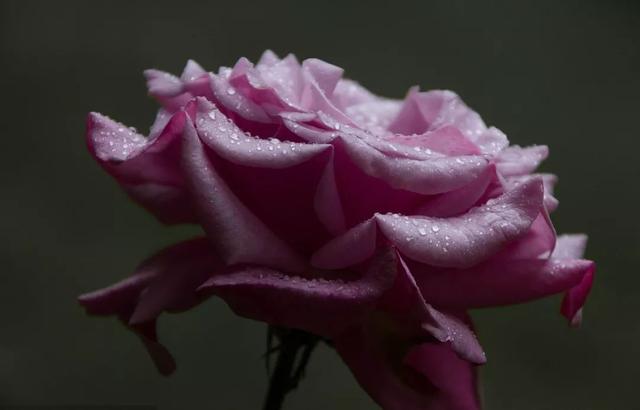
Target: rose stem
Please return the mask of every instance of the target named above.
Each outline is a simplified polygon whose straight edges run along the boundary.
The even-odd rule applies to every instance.
[[[269,332],[275,332],[281,342],[276,350],[278,356],[275,368],[270,378],[269,387],[264,403],[263,410],[281,410],[287,393],[296,388],[304,372],[304,369],[310,358],[311,354],[317,343],[318,339],[314,336],[302,331],[289,329],[277,328],[270,328]],[[303,349],[299,364],[295,366],[299,350]]]

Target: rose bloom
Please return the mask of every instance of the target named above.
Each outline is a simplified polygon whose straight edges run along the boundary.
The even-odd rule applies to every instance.
[[[80,297],[80,303],[93,315],[116,315],[141,338],[162,374],[174,371],[174,360],[158,340],[154,326],[160,313],[188,310],[213,295],[223,298],[236,314],[275,325],[307,331],[331,341],[362,387],[385,409],[479,409],[475,366],[487,360],[472,330],[468,309],[514,304],[564,292],[561,312],[573,325],[580,323],[582,308],[593,281],[594,263],[581,258],[587,240],[583,235],[556,236],[549,214],[559,203],[553,196],[554,175],[533,173],[548,151],[546,146],[512,147],[499,129],[490,127],[453,92],[438,90],[423,92],[413,87],[402,101],[376,96],[355,82],[342,77],[343,69],[315,58],[298,62],[293,54],[281,59],[268,50],[255,65],[245,58],[212,74],[190,60],[180,78],[155,70],[145,71],[150,93],[162,105],[147,137],[102,115],[91,112],[87,125],[87,146],[97,161],[123,188],[130,197],[166,224],[188,223],[201,225],[207,235],[165,248],[139,266],[131,276],[111,286]]]

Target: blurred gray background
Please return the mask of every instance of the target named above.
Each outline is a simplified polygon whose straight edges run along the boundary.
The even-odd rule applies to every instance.
[[[193,234],[194,228],[165,228],[131,202],[87,154],[83,138],[85,114],[92,109],[146,131],[154,116],[155,103],[146,96],[141,70],[152,67],[179,73],[189,57],[211,70],[245,56],[255,61],[266,47],[282,54],[292,51],[300,58],[319,57],[346,68],[346,74],[379,94],[401,98],[411,85],[455,90],[488,121],[506,132],[513,144],[547,143],[552,154],[542,169],[559,174],[560,209],[553,216],[559,232],[587,232],[591,237],[587,256],[598,262],[597,282],[585,311],[584,327],[571,331],[559,313],[559,297],[512,308],[479,311],[474,314],[489,361],[482,369],[482,390],[487,409],[636,409],[640,371],[639,274],[640,252],[640,195],[637,179],[640,169],[640,4],[636,1],[424,1],[416,2],[293,2],[83,1],[0,1],[1,196],[0,353],[0,404],[156,404],[161,409],[259,409],[267,380],[261,356],[264,349],[264,325],[235,317],[221,301],[211,300],[189,314],[162,316],[159,333],[178,359],[179,370],[172,378],[159,377],[138,340],[113,319],[89,319],[76,304],[75,296],[126,276],[137,263],[158,248]],[[376,409],[332,351],[324,347],[317,352],[302,386],[289,400],[287,409]]]

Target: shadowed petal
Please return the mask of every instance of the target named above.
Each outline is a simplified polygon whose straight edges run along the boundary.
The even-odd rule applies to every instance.
[[[244,267],[212,278],[200,287],[204,291],[211,292],[223,298],[238,315],[276,325],[305,330],[320,335],[328,337],[336,336],[349,326],[361,320],[365,314],[371,311],[380,297],[392,285],[396,270],[396,256],[390,251],[380,253],[372,259],[363,275],[356,279],[326,279],[290,276],[277,271],[258,267]]]
[[[183,310],[191,307],[202,301],[202,295],[196,295],[196,289],[211,275],[217,273],[221,264],[212,252],[208,241],[204,238],[197,238],[168,247],[141,264],[130,277],[106,288],[82,295],[77,299],[89,314],[102,316],[113,315],[118,317],[126,326],[140,337],[159,371],[166,375],[175,371],[175,362],[166,348],[158,342],[156,331],[156,318],[163,311]]]
[[[467,269],[438,269],[415,263],[408,263],[426,301],[436,306],[451,309],[467,309],[521,303],[559,293],[572,288],[580,283],[593,269],[593,262],[586,260],[564,260],[548,259],[516,260],[506,261],[500,259]]]
[[[185,128],[183,158],[183,167],[189,183],[189,188],[202,225],[226,264],[246,263],[257,264],[292,272],[304,271],[305,263],[292,249],[276,236],[248,209],[237,198],[218,174],[205,154],[204,148],[193,125],[189,121]]]
[[[374,330],[363,328],[354,328],[339,337],[335,342],[336,349],[359,383],[368,394],[385,410],[478,410],[476,391],[476,379],[474,366],[456,356],[447,344],[438,344],[410,345],[409,341],[396,338],[392,335],[380,334]]]
[[[322,269],[340,269],[355,265],[366,260],[374,254],[376,247],[376,240],[377,226],[374,219],[370,219],[350,229],[343,234],[331,240],[312,255],[311,264],[316,267]]]
[[[396,321],[407,323],[412,327],[416,327],[427,332],[437,340],[443,343],[449,343],[456,353],[463,359],[476,363],[486,363],[486,356],[472,330],[463,322],[454,316],[445,314],[435,309],[425,301],[408,266],[400,255],[398,255],[401,268],[393,287],[385,296],[383,306],[384,310],[393,314]]]
[[[436,387],[438,394],[429,409],[454,410],[467,410],[480,409],[480,405],[477,390],[477,378],[474,366],[456,356],[449,348],[444,345],[430,344],[426,343],[410,349],[404,360],[405,364],[421,374],[432,384]]]

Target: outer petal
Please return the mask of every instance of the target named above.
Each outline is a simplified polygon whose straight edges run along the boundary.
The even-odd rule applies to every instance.
[[[570,322],[571,326],[579,326],[582,319],[582,310],[593,284],[595,269],[595,264],[592,263],[591,267],[583,277],[579,284],[568,290],[563,300],[561,308],[561,312]]]
[[[167,349],[158,342],[155,327],[156,317],[164,310],[181,310],[191,307],[201,301],[201,297],[194,292],[206,279],[220,268],[219,262],[211,250],[207,241],[203,237],[175,245],[163,250],[139,266],[131,277],[106,288],[80,296],[78,300],[88,313],[94,315],[116,315],[133,331],[141,338],[159,371],[164,374],[171,374],[175,369],[175,363]]]
[[[165,223],[175,223],[190,222],[194,219],[191,204],[187,197],[182,176],[179,169],[180,136],[185,122],[185,116],[182,112],[176,114],[167,121],[161,132],[147,139],[133,130],[102,115],[95,113],[89,114],[87,125],[87,143],[90,151],[103,168],[120,183],[131,197]],[[161,117],[161,123],[166,120]]]
[[[450,309],[467,309],[521,303],[558,293],[571,289],[582,282],[584,278],[589,276],[593,269],[593,262],[585,260],[571,260],[541,259],[505,261],[499,259],[468,269],[435,269],[422,264],[409,263],[417,282],[426,301],[438,307]]]
[[[430,408],[446,410],[465,410],[480,409],[480,404],[477,389],[477,376],[473,366],[459,358],[446,346],[433,344],[423,344],[410,349],[403,362],[418,372],[437,388],[439,393]]]
[[[349,326],[359,321],[374,308],[377,301],[392,284],[396,273],[396,260],[392,252],[382,252],[369,263],[366,271],[361,277],[354,279],[327,279],[295,277],[265,268],[251,267],[242,268],[223,275],[213,277],[202,286],[202,291],[209,291],[223,298],[238,315],[272,324],[305,330],[326,337],[335,337]]]
[[[502,151],[497,158],[498,171],[504,176],[512,176],[525,175],[533,172],[548,155],[548,146],[534,146],[523,148],[516,146],[512,146]]]
[[[473,331],[464,323],[456,317],[439,312],[425,301],[408,266],[399,254],[400,271],[396,278],[394,285],[386,295],[382,305],[384,311],[391,313],[395,321],[406,324],[416,333],[421,334],[425,331],[439,341],[443,343],[449,343],[455,352],[463,359],[476,363],[486,363],[486,357]],[[415,328],[420,329],[417,333]]]
[[[571,326],[577,326],[581,323],[582,315],[582,308],[591,289],[593,283],[595,271],[595,265],[592,265],[592,269],[585,274],[580,283],[567,291],[563,300],[561,308],[561,312],[570,322]],[[552,258],[560,260],[569,260],[582,257],[586,248],[587,236],[582,234],[574,234],[572,235],[563,235],[558,238],[558,242],[556,248],[553,253]]]
[[[361,328],[355,328],[344,334],[335,341],[336,349],[350,369],[359,383],[384,410],[476,410],[478,405],[464,407],[463,404],[471,404],[470,398],[476,397],[476,387],[475,372],[473,366],[459,358],[446,345],[434,344],[430,348],[421,346],[406,347],[408,341],[396,339],[392,336]]]
[[[557,182],[558,178],[553,174],[535,173],[536,174],[529,175],[509,177],[505,178],[505,182],[508,187],[514,186],[531,177],[531,176],[540,178],[543,180],[544,188],[545,192],[544,199],[545,206],[548,212],[552,212],[559,206],[559,202],[554,196],[554,188]]]
[[[249,263],[262,265],[291,272],[299,272],[305,270],[305,262],[287,245],[270,231],[231,191],[227,185],[216,171],[205,153],[204,148],[192,123],[188,122],[185,128],[183,156],[183,166],[195,207],[199,213],[201,224],[227,264]]]
[[[169,73],[154,69],[145,70],[144,74],[146,78],[149,92],[165,109],[172,113],[178,111],[193,98],[197,96],[203,96],[212,99],[212,93],[207,78],[207,74],[201,66],[193,60],[189,60],[186,65],[180,78]]]
[[[398,215],[377,215],[376,218],[382,231],[388,239],[396,245],[404,255],[417,261],[436,266],[453,267],[469,267],[481,262],[497,252],[508,243],[524,235],[541,211],[543,192],[542,181],[534,179],[526,182],[496,199],[492,200],[462,216],[443,219],[424,217],[402,217]]]
[[[583,257],[587,242],[587,235],[583,234],[566,234],[558,237],[556,246],[552,255],[552,258],[557,259],[578,259]]]

